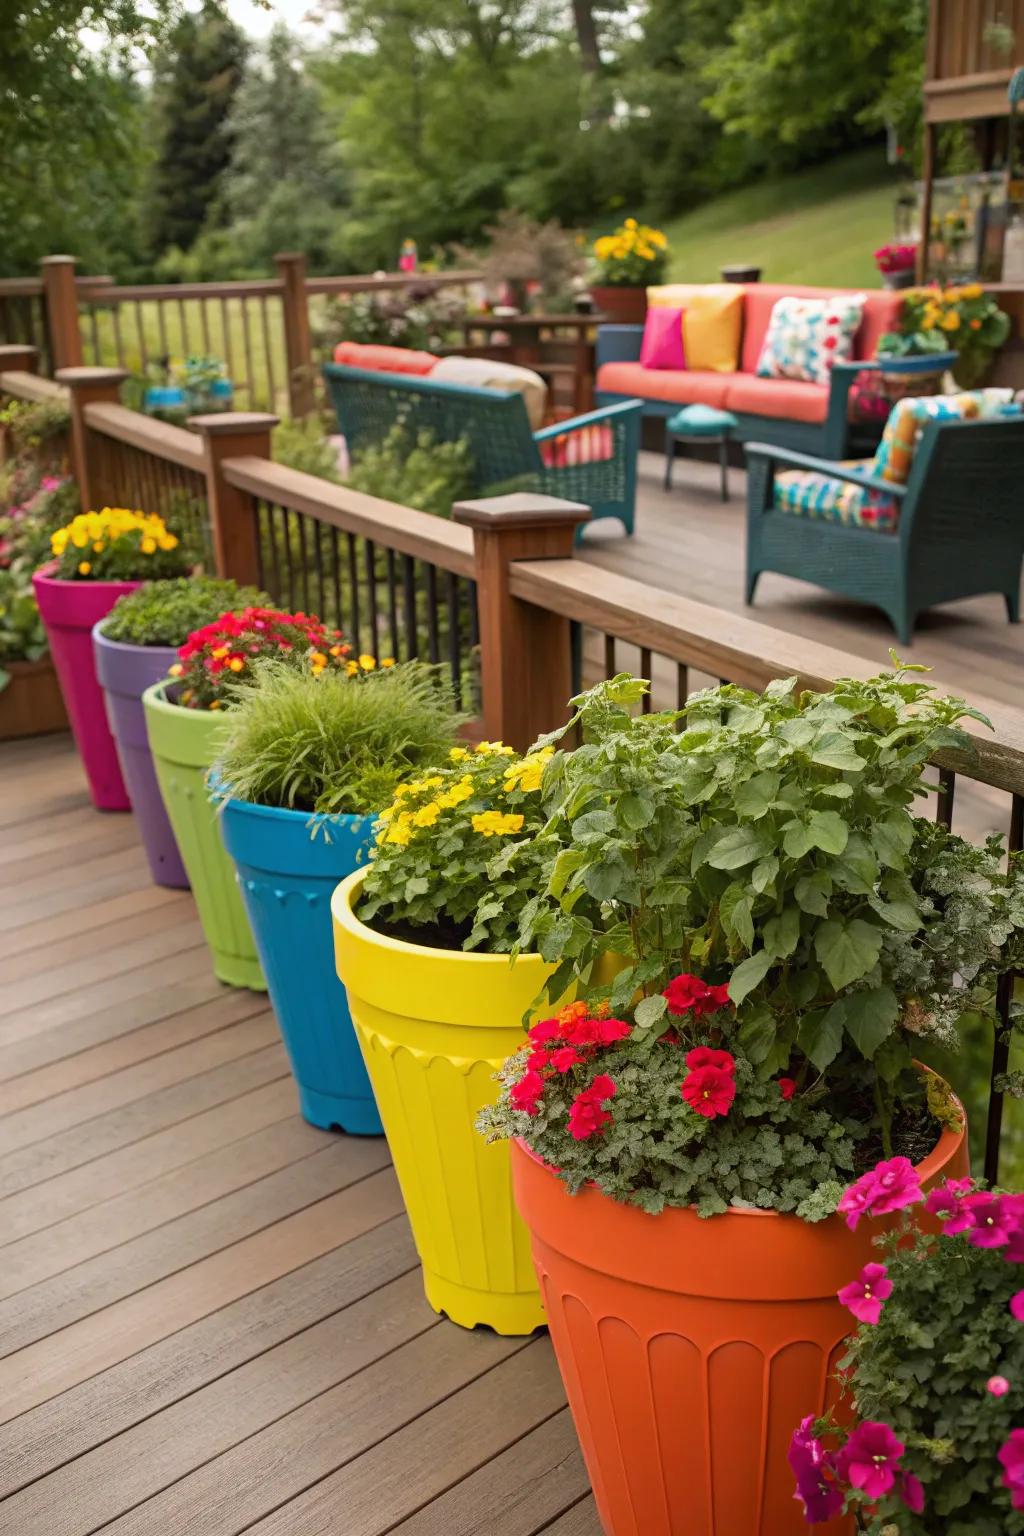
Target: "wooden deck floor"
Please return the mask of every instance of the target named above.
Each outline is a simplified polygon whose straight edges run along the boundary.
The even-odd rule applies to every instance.
[[[508,1340],[439,1320],[424,1303],[412,1242],[383,1140],[330,1136],[303,1123],[267,999],[221,986],[212,975],[190,896],[152,887],[130,818],[93,812],[69,739],[56,737],[0,747],[0,1529],[4,1536],[320,1536],[600,1536],[548,1339]]]

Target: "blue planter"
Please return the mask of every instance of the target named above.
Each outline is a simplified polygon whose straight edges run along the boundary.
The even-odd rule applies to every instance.
[[[224,845],[237,866],[240,888],[273,1005],[297,1083],[303,1117],[315,1125],[362,1135],[382,1135],[382,1126],[351,1021],[346,993],[336,974],[330,900],[336,885],[366,859],[374,817],[342,816],[311,836],[310,814],[232,800],[226,802],[220,816]]]

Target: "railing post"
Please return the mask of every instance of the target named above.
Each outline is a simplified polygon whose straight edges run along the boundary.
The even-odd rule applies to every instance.
[[[0,373],[8,371],[34,373],[38,371],[39,352],[35,346],[19,343],[0,345]]]
[[[70,446],[71,468],[78,487],[81,508],[84,512],[94,508],[94,493],[100,482],[95,440],[87,425],[84,414],[86,406],[95,403],[119,403],[120,384],[128,377],[127,370],[116,368],[74,366],[56,371],[56,380],[68,387],[71,422]]]
[[[224,461],[232,458],[252,456],[271,459],[271,431],[280,418],[270,413],[223,412],[189,418],[188,426],[202,435],[206,460],[207,500],[217,576],[234,579],[241,584],[258,585],[260,580],[259,531],[250,496],[229,484],[224,474]]]
[[[509,566],[513,561],[571,557],[576,527],[590,518],[589,507],[543,494],[517,493],[455,504],[452,517],[473,529],[479,620],[484,728],[488,738],[502,741],[523,751],[540,733],[553,729],[565,719],[565,705],[572,692],[570,620],[513,598],[509,591]]]
[[[51,365],[55,375],[58,369],[82,366],[83,359],[74,258],[65,254],[43,258],[40,264],[43,283],[46,325],[50,343]]]
[[[292,417],[301,419],[311,412],[314,404],[312,371],[313,363],[307,287],[307,262],[304,253],[286,252],[275,255],[275,265],[283,286],[282,299],[286,355],[288,371],[289,408]]]

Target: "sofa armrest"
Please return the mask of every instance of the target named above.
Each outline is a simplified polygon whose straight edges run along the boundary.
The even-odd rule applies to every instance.
[[[849,392],[857,376],[863,372],[878,371],[879,365],[875,362],[853,360],[834,364],[830,372],[828,409],[826,417],[824,451],[827,456],[838,458],[845,457],[849,431]]]
[[[761,443],[745,443],[746,458],[767,461],[772,468],[793,468],[820,473],[834,479],[860,486],[902,499],[907,494],[907,487],[875,476],[870,476],[850,470],[840,463]]]
[[[644,329],[643,325],[615,324],[598,326],[596,348],[596,367],[600,368],[603,364],[613,362],[639,362]]]

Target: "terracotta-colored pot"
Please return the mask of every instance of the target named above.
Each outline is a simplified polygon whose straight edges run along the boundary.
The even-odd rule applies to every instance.
[[[591,287],[590,292],[595,308],[608,322],[626,324],[644,324],[647,311],[647,288],[640,286],[607,285]]]
[[[554,1172],[518,1141],[511,1149],[516,1205],[528,1226],[550,1330],[606,1536],[802,1536],[807,1530],[786,1455],[792,1432],[806,1414],[821,1414],[836,1395],[833,1377],[852,1319],[835,1295],[873,1256],[872,1240],[883,1223],[866,1220],[852,1233],[839,1215],[813,1225],[780,1213],[742,1210],[702,1220],[692,1209],[670,1208],[655,1217],[610,1199],[591,1186],[573,1197]],[[967,1172],[966,1134],[946,1131],[919,1169],[924,1184]],[[814,1528],[825,1536],[847,1536],[853,1524],[841,1519]]]
[[[40,735],[67,729],[68,721],[53,662],[48,657],[33,661],[10,661],[4,664],[4,670],[10,674],[10,681],[0,693],[0,741]]]
[[[93,803],[99,810],[128,811],[130,803],[96,670],[92,642],[92,627],[107,615],[119,597],[138,588],[140,581],[64,580],[55,576],[55,562],[33,573],[32,581],[78,752],[83,762]]]

